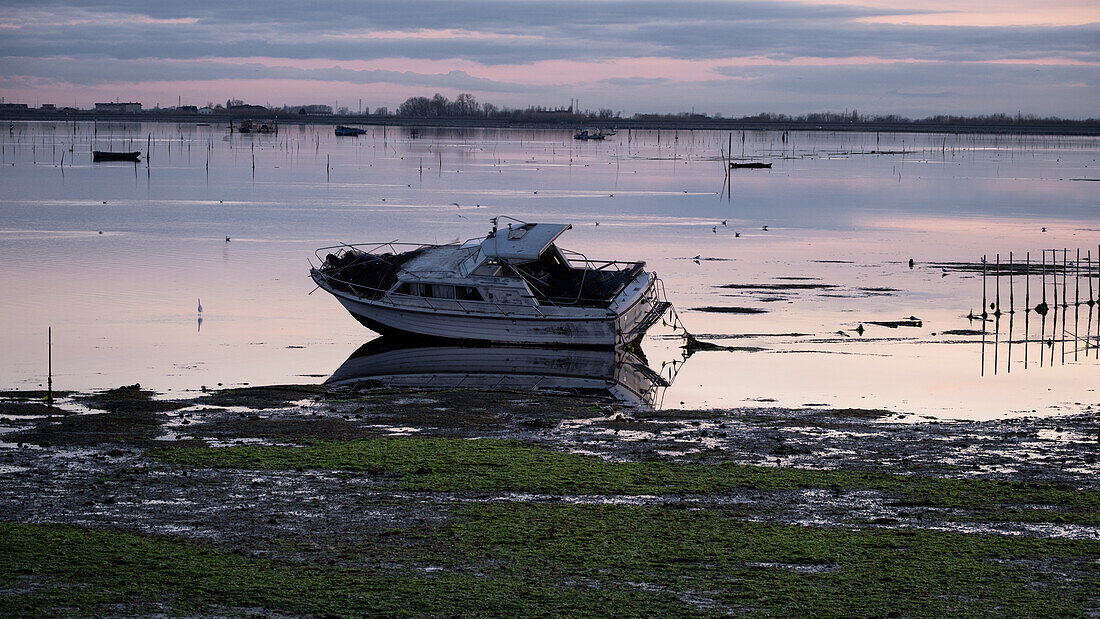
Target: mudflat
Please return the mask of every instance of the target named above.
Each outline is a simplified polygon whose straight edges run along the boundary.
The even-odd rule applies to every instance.
[[[6,616],[54,614],[344,615],[539,614],[689,614],[961,615],[1088,614],[1100,606],[1100,410],[1086,404],[1082,414],[969,422],[939,421],[875,409],[833,409],[812,405],[800,409],[648,410],[596,397],[551,393],[327,388],[315,385],[281,385],[185,394],[159,394],[131,385],[97,393],[64,393],[48,408],[36,391],[0,393],[4,443],[0,443],[0,611]]]

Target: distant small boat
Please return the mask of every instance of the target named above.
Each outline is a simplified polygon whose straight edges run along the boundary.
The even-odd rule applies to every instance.
[[[365,134],[367,131],[363,129],[353,127],[341,126],[337,126],[335,129],[335,136],[348,136],[352,137]]]
[[[769,169],[773,166],[771,162],[763,163],[765,162],[740,162],[730,161],[730,168],[759,169]]]
[[[96,150],[93,153],[93,161],[129,161],[138,162],[141,154],[140,151],[128,152],[100,151]]]
[[[573,137],[576,140],[604,140],[609,135],[614,135],[614,133],[604,133],[600,128],[584,128],[576,131]]]

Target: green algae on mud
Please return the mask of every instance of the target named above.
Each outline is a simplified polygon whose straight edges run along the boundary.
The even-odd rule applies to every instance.
[[[244,446],[222,447],[171,446],[149,450],[149,456],[166,463],[192,466],[270,470],[316,469],[358,471],[381,474],[390,483],[404,490],[468,492],[507,491],[565,494],[665,495],[717,493],[736,489],[783,490],[814,488],[845,490],[875,490],[898,496],[902,504],[949,508],[984,509],[994,506],[1046,506],[1100,515],[1100,492],[1051,484],[897,475],[884,471],[818,470],[725,463],[701,464],[665,461],[609,462],[592,456],[564,453],[514,440],[393,437],[347,441],[317,441],[298,446]],[[1052,520],[1058,511],[1050,511]]]
[[[695,510],[613,505],[475,504],[458,507],[446,523],[433,526],[397,527],[351,548],[332,548],[329,555],[292,563],[243,555],[196,542],[63,525],[0,524],[0,612],[6,616],[53,614],[227,614],[262,613],[423,615],[478,614],[714,615],[732,613],[851,616],[914,615],[1083,615],[1097,603],[1100,542],[1034,539],[921,531],[845,530],[740,521],[721,508]]]

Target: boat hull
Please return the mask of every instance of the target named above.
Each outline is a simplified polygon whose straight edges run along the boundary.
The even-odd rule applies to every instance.
[[[102,161],[125,161],[138,162],[141,154],[140,151],[130,152],[97,151],[93,151],[93,161],[99,162]]]
[[[622,302],[620,311],[579,308],[545,307],[540,311],[517,307],[517,311],[494,313],[470,311],[445,311],[396,304],[383,297],[379,299],[366,299],[329,287],[322,277],[315,278],[318,284],[333,295],[353,317],[370,329],[384,335],[514,344],[527,344],[548,346],[611,347],[627,343],[625,336],[655,306],[654,285],[655,279],[647,272],[637,291]]]

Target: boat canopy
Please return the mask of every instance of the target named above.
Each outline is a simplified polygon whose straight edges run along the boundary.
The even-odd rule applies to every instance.
[[[486,258],[494,258],[518,263],[536,261],[541,255],[559,236],[572,227],[571,224],[529,223],[494,232],[480,244]]]

